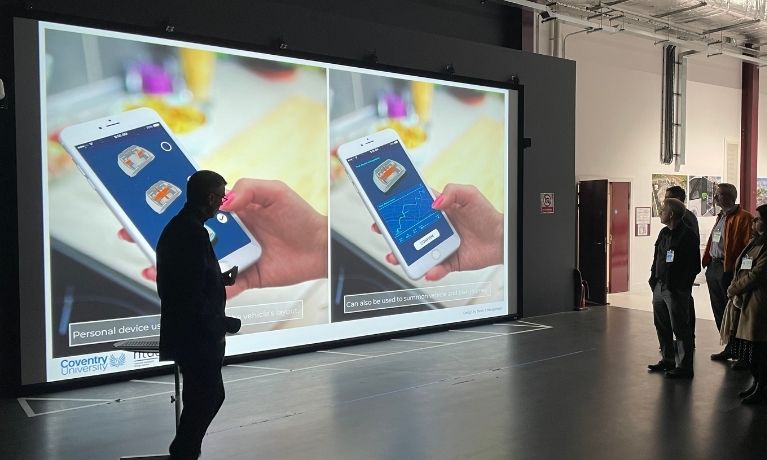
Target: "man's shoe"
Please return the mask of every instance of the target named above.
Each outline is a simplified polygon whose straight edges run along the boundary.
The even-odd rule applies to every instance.
[[[749,365],[743,360],[736,360],[730,367],[734,370],[745,370],[749,369]]]
[[[710,355],[710,359],[713,361],[726,361],[732,357],[731,353],[726,349],[722,351],[723,352],[712,354]]]
[[[668,378],[675,379],[693,379],[694,373],[692,369],[675,368],[675,369],[667,371],[664,375]]]
[[[673,370],[675,367],[675,363],[661,360],[656,364],[651,364],[647,366],[649,372],[663,372]]]

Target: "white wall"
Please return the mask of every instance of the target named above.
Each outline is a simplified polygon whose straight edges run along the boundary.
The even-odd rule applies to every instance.
[[[689,57],[687,93],[686,163],[676,172],[673,165],[662,165],[659,160],[660,140],[661,70],[662,45],[655,46],[652,41],[622,33],[612,34],[600,33],[574,35],[567,40],[566,57],[577,61],[576,106],[576,179],[604,178],[631,183],[630,290],[645,290],[653,251],[653,244],[662,226],[657,218],[653,219],[650,237],[633,237],[635,206],[651,206],[651,174],[723,175],[725,139],[740,143],[741,61],[721,56],[708,58],[703,55]],[[767,174],[767,77],[764,71],[760,77],[761,99],[759,121],[759,176]],[[701,218],[701,233],[707,236],[715,217]],[[578,29],[561,26],[563,35]],[[544,26],[541,32],[545,38],[548,32]]]

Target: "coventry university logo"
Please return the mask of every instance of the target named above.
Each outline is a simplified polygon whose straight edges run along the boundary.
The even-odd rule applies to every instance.
[[[111,354],[110,355],[109,360],[110,366],[115,367],[120,367],[125,365],[126,361],[126,357],[125,353],[120,353],[119,355]]]

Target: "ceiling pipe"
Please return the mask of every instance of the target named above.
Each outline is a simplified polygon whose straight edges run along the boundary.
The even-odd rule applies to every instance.
[[[709,55],[722,55],[761,66],[767,66],[767,60],[754,57],[749,55],[739,54],[733,51],[724,50],[721,46],[713,46],[702,41],[681,39],[674,37],[669,34],[665,35],[624,25],[620,27],[609,26],[579,18],[570,16],[553,11],[549,6],[525,0],[502,0],[507,3],[532,9],[540,13],[545,12],[550,17],[566,23],[582,27],[586,29],[590,28],[595,29],[599,28],[607,32],[623,32],[664,43],[668,42],[691,50]],[[614,6],[609,7],[633,16],[635,12],[620,10]],[[645,16],[637,14],[638,17]]]

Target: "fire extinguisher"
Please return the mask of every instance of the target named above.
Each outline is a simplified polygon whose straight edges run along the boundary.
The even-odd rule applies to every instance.
[[[586,305],[586,300],[588,296],[589,292],[589,287],[587,281],[583,280],[581,273],[579,269],[574,269],[574,277],[575,299],[574,311],[581,311],[588,310],[588,307]]]

